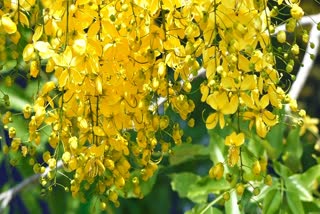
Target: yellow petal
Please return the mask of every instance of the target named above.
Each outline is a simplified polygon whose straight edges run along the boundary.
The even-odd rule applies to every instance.
[[[105,136],[105,132],[104,131],[101,127],[97,126],[94,126],[93,129],[94,134],[98,136]]]
[[[271,126],[275,126],[273,125],[277,124],[278,120],[277,116],[270,112],[271,111],[265,110],[263,113],[262,118],[266,125]]]
[[[69,72],[66,68],[65,70],[63,70],[58,78],[59,86],[60,87],[64,87],[66,84],[69,78]]]
[[[256,118],[256,131],[259,136],[263,138],[266,136],[267,132],[267,128],[265,124],[264,123],[261,118],[257,117],[259,118]]]
[[[255,107],[253,100],[248,94],[242,93],[241,94],[241,98],[244,104],[248,107],[252,109],[256,109],[256,105]]]
[[[215,98],[215,102],[217,103],[216,106],[217,104],[217,109],[215,110],[225,110],[222,108],[226,108],[225,107],[229,102],[228,96],[226,92],[221,93],[217,92]]]
[[[228,151],[228,165],[232,167],[238,163],[240,155],[240,151],[239,147],[231,146]]]
[[[96,21],[92,24],[90,25],[92,26],[90,26],[87,34],[88,38],[93,38],[93,37],[95,38],[97,36],[100,29],[100,21]]]
[[[1,19],[2,26],[5,32],[9,34],[12,34],[16,32],[17,31],[17,27],[15,23],[13,22],[9,16],[5,15],[3,15]]]
[[[256,80],[255,76],[251,75],[246,75],[241,83],[241,85],[240,89],[243,90],[252,90],[256,88]]]
[[[53,56],[55,52],[53,50],[51,46],[48,42],[38,41],[34,44],[34,48],[39,51],[39,55],[40,55],[42,59],[47,59]]]
[[[245,139],[245,137],[243,133],[236,134],[236,132],[232,132],[231,134],[226,137],[225,141],[225,145],[230,146],[237,146],[237,147],[242,145],[244,143]]]
[[[19,14],[19,20],[21,24],[28,28],[30,24],[29,25],[29,20],[25,13],[24,13],[20,11]]]
[[[261,109],[265,109],[269,104],[269,96],[267,95],[265,95],[261,98],[260,103],[260,107]]]
[[[41,36],[42,36],[43,30],[43,26],[42,25],[38,25],[36,28],[32,38],[33,42],[34,42],[38,41]]]
[[[39,72],[39,66],[37,61],[33,60],[32,62],[31,60],[30,69],[30,76],[36,78],[38,76]]]
[[[222,113],[225,114],[233,114],[237,111],[239,102],[239,100],[238,96],[234,95],[231,98],[230,103],[227,103],[227,105],[223,106],[221,110]]]
[[[24,61],[28,61],[32,58],[34,53],[34,49],[33,44],[27,44],[24,49],[23,52],[23,59]]]
[[[63,61],[66,63],[64,63],[65,65],[64,66],[70,65],[72,61],[72,51],[70,46],[67,46],[63,54]]]
[[[212,129],[216,127],[218,121],[218,117],[217,113],[212,113],[214,114],[209,115],[206,121],[206,125],[207,129]]]
[[[100,76],[99,76],[95,79],[96,89],[99,95],[103,94],[102,93],[102,88],[103,90],[102,85],[102,81]]]
[[[224,115],[221,113],[219,113],[219,124],[221,129],[223,129],[225,125]]]
[[[206,102],[210,105],[213,109],[218,110],[218,101],[216,96],[214,95],[216,94],[210,94],[207,98]]]
[[[103,155],[105,147],[105,143],[102,143],[102,144],[98,146],[94,145],[89,148],[89,154],[94,154],[96,158],[97,157],[101,157]]]
[[[237,138],[233,141],[235,142],[235,146],[240,146],[244,143],[245,139],[245,137],[243,133],[239,133],[236,137]]]
[[[201,102],[205,102],[208,96],[209,92],[209,87],[207,85],[203,84],[201,84],[200,89],[202,95],[201,98]]]

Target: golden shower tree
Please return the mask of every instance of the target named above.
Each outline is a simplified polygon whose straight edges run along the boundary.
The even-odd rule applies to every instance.
[[[316,121],[309,118],[304,110],[299,110],[296,100],[288,95],[289,82],[296,78],[292,73],[306,44],[310,44],[308,31],[302,29],[298,21],[305,15],[297,0],[276,1],[253,0],[50,0],[3,0],[0,11],[1,71],[2,96],[2,127],[5,131],[2,140],[3,152],[10,155],[10,163],[15,166],[27,162],[40,179],[43,188],[62,187],[73,196],[85,201],[94,195],[98,198],[101,209],[108,209],[110,202],[119,207],[119,197],[132,197],[143,198],[147,192],[145,187],[160,170],[169,166],[161,163],[167,159],[173,165],[180,163],[179,155],[184,155],[186,159],[202,154],[208,155],[213,164],[205,177],[188,172],[171,174],[172,187],[182,197],[187,197],[198,205],[190,212],[199,213],[221,209],[244,209],[248,194],[251,201],[266,212],[277,210],[281,205],[274,202],[272,198],[287,200],[287,210],[303,210],[303,200],[318,207],[319,201],[312,196],[312,187],[298,188],[303,176],[313,180],[319,175],[319,165],[304,171],[298,163],[301,156],[299,137],[309,128],[317,137]],[[198,126],[208,129],[212,141],[208,147],[193,141],[190,131]],[[31,85],[32,91],[22,103],[15,103],[15,95],[6,91],[22,82],[27,87]],[[206,182],[206,188],[201,199],[188,195],[184,181],[194,179],[194,189],[200,188],[200,182]],[[28,130],[20,132],[16,121],[23,121]],[[207,196],[212,192],[216,199],[207,202]],[[220,202],[225,201],[225,208],[213,206]],[[280,161],[279,157],[286,154],[289,161]],[[59,183],[59,176],[67,178],[68,182]],[[296,165],[296,171],[290,169],[290,161]],[[284,29],[278,30],[277,25],[285,25]],[[304,193],[303,198],[296,193],[300,191]]]

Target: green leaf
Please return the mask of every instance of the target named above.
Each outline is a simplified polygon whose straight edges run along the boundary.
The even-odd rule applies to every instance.
[[[303,202],[303,206],[305,210],[303,210],[307,213],[317,213],[320,209],[320,200],[318,199],[316,199],[312,202]]]
[[[169,156],[169,159],[170,165],[177,165],[182,163],[185,162],[196,159],[199,156],[205,156],[209,155],[209,151],[208,148],[203,145],[197,144],[182,144],[173,148],[173,154]]]
[[[192,186],[201,179],[200,176],[197,175],[192,173],[178,173],[170,175],[171,179],[172,179],[171,184],[173,190],[177,191],[180,197],[187,197],[191,187]]]
[[[199,204],[195,205],[192,209],[185,212],[185,214],[197,214],[201,213],[201,211],[208,205],[206,204]],[[220,210],[214,207],[211,207],[207,209],[208,210],[203,213],[204,214],[222,214],[224,213]]]
[[[238,202],[237,195],[235,191],[231,191],[233,192],[230,192],[230,199],[225,203],[226,213],[229,214],[240,214],[240,212]]]
[[[264,200],[266,196],[269,192],[273,190],[277,190],[277,188],[281,185],[278,178],[273,177],[273,179],[272,177],[273,182],[272,186],[270,186],[264,185],[261,189],[260,194],[254,197],[255,202],[256,201],[260,201]]]
[[[70,193],[65,192],[63,188],[58,187],[54,187],[51,193],[50,190],[45,197],[46,197],[48,201],[48,205],[52,213],[66,213],[67,200]]]
[[[312,201],[313,199],[312,193],[310,191],[300,180],[295,177],[290,177],[286,179],[285,178],[285,183],[287,191],[288,192],[290,192],[299,196],[300,200],[305,201]]]
[[[286,194],[286,198],[290,209],[293,214],[303,214],[305,213],[303,208],[302,201],[300,200],[298,195],[297,194],[290,191],[287,191]]]
[[[308,202],[314,201],[314,199],[312,193],[313,185],[320,176],[320,165],[317,165],[310,168],[305,172],[301,174],[295,174],[285,179],[285,184],[287,188],[287,191],[295,194],[300,197],[299,198],[300,200],[305,201],[310,201]]]
[[[244,146],[242,147],[246,149],[246,153],[252,157],[254,156],[255,157],[261,157],[265,151],[265,149],[262,144],[256,141],[255,139],[251,138],[250,138],[248,142],[247,146]]]
[[[268,214],[278,213],[279,209],[280,211],[280,206],[282,201],[281,198],[281,194],[279,190],[275,189],[274,189],[270,191],[269,191],[264,199],[263,206],[263,213]]]
[[[207,202],[207,198],[209,193],[217,193],[223,190],[229,189],[230,185],[225,179],[217,180],[210,179],[209,177],[201,177],[195,174],[187,172],[183,173],[178,173],[170,175],[171,179],[172,179],[171,184],[173,190],[177,191],[180,197],[184,197],[187,198],[196,203],[203,203]]]
[[[3,72],[5,73],[6,72],[10,71],[15,68],[17,64],[17,60],[9,60],[7,61],[6,61],[2,68],[2,71],[1,69],[0,73]]]
[[[139,183],[141,188],[141,191],[144,196],[148,195],[152,190],[152,189],[156,182],[158,174],[158,170],[156,170],[151,178],[146,181],[142,181]]]
[[[139,183],[141,190],[142,195],[145,196],[149,194],[152,190],[156,182],[159,170],[156,170],[151,178],[150,178],[146,181],[140,180]],[[119,193],[122,197],[129,198],[137,198],[140,196],[135,195],[133,191],[133,189],[134,187],[132,182],[127,182],[124,188],[123,187],[123,191],[119,191]],[[135,170],[137,171],[132,172],[131,177],[132,178],[136,176],[139,176],[140,170]]]
[[[39,188],[35,188],[33,187],[32,189],[30,188],[27,189],[27,191],[22,191],[21,193],[21,197],[25,205],[29,211],[31,213],[36,214],[40,214],[41,212],[41,210],[40,205],[38,199],[39,201]],[[29,196],[33,195],[32,196],[32,197]]]
[[[0,84],[0,89],[1,91],[9,96],[10,104],[10,108],[11,108],[17,111],[22,111],[24,106],[29,103],[29,99],[25,96],[25,90],[20,87],[16,85],[13,87],[5,87],[4,84]]]
[[[285,146],[286,151],[293,153],[296,157],[300,159],[303,153],[302,143],[301,145],[300,140],[300,135],[299,137],[300,128],[295,128],[290,131],[288,135],[286,147]]]
[[[285,147],[286,148],[284,148],[286,152],[284,156],[284,161],[287,166],[293,171],[296,172],[301,171],[301,167],[302,168],[300,159],[303,153],[303,148],[301,143],[300,142],[300,138],[299,133],[300,129],[298,128],[294,128],[296,129],[293,129],[289,132]]]
[[[279,123],[273,127],[272,128],[268,134],[266,138],[267,139],[267,143],[268,141],[273,149],[271,150],[273,151],[268,151],[268,155],[271,159],[276,160],[280,155],[283,151],[284,146],[283,144],[284,132],[286,127],[285,123]],[[280,114],[281,116],[281,111]]]
[[[224,162],[226,153],[224,150],[225,150],[224,141],[224,139],[221,135],[220,136],[218,131],[216,131],[214,130],[209,132],[210,136],[210,143],[209,147],[210,155],[210,159],[215,163],[220,162]]]
[[[308,170],[301,174],[296,174],[289,177],[292,179],[298,180],[300,184],[304,186],[309,190],[311,190],[315,180],[319,178],[320,176],[320,164],[314,166],[309,168]]]
[[[292,169],[290,169],[286,166],[282,164],[277,161],[276,161],[274,162],[273,163],[273,164],[275,172],[283,178],[286,178],[293,174],[291,170]]]

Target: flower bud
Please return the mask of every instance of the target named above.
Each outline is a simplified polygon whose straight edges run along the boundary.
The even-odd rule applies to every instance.
[[[230,193],[229,192],[225,192],[223,195],[223,199],[226,201],[228,201],[230,198]]]
[[[296,44],[295,44],[291,47],[291,51],[294,55],[298,55],[300,52],[299,46]]]
[[[286,42],[286,32],[282,30],[283,31],[279,31],[277,35],[277,40],[279,43],[283,43]]]
[[[294,32],[296,27],[296,22],[297,24],[296,19],[291,18],[291,19],[288,20],[286,24],[286,30],[289,32]]]
[[[11,139],[15,137],[16,135],[16,129],[14,127],[10,127],[9,130],[9,138],[11,138]]]
[[[264,183],[269,186],[273,185],[272,184],[272,178],[269,174],[265,176],[267,177],[264,178]]]
[[[292,17],[298,20],[302,18],[304,14],[304,12],[302,8],[297,4],[292,4],[292,9],[291,7],[290,13]]]
[[[306,32],[304,32],[302,36],[302,40],[304,43],[308,43],[309,39],[309,34]]]
[[[56,168],[57,162],[56,164],[56,159],[52,158],[51,157],[48,161],[49,168],[52,169]]]
[[[245,189],[244,185],[242,183],[238,183],[236,186],[236,192],[240,197],[242,195]]]
[[[209,170],[209,177],[213,179],[217,179],[218,180],[222,178],[224,171],[224,167],[222,162],[220,162],[218,163]]]
[[[261,167],[259,161],[257,161],[259,160],[255,161],[252,167],[252,172],[253,170],[254,175],[258,176],[261,172]]]
[[[255,189],[254,187],[253,194],[255,196],[256,196],[260,194],[260,188],[256,187]]]

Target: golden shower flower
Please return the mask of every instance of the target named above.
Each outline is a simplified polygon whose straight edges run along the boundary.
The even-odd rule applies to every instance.
[[[231,134],[226,137],[225,141],[225,145],[228,146],[229,146],[228,155],[228,165],[230,165],[232,167],[238,163],[240,156],[240,146],[244,144],[245,139],[245,135],[242,133],[237,134],[236,132],[232,132]]]
[[[229,98],[226,92],[216,92],[208,96],[206,102],[217,112],[210,114],[206,120],[206,126],[208,129],[212,129],[216,127],[216,126],[219,121],[220,128],[224,128],[225,124],[224,114],[225,115],[227,115],[235,113],[237,111],[239,102],[237,97],[236,95],[232,95],[230,99]]]

